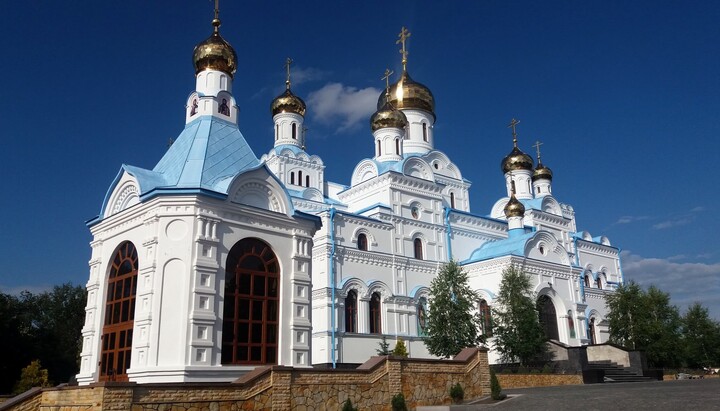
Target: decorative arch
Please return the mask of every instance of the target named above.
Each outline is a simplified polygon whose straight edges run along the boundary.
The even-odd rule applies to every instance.
[[[228,187],[228,200],[234,203],[243,204],[291,216],[294,212],[294,208],[287,192],[278,178],[268,170],[266,166],[263,165],[258,168],[241,174],[233,178]]]
[[[351,181],[351,185],[354,186],[378,176],[378,172],[377,165],[372,160],[366,159],[358,164],[355,168],[353,172],[353,176]]]
[[[371,250],[371,247],[376,244],[374,236],[364,227],[359,227],[354,230],[352,237],[354,239],[352,240],[356,245],[358,249],[364,249],[360,247],[359,240],[361,235],[364,235],[367,241],[365,250],[367,251]]]
[[[430,181],[435,182],[434,175],[431,168],[427,162],[419,158],[415,157],[412,157],[407,159],[403,165],[403,174]]]
[[[348,294],[351,290],[355,290],[359,298],[369,295],[368,287],[366,285],[363,281],[357,278],[353,277],[345,280],[342,282],[341,287],[338,294],[340,298],[346,298]]]
[[[99,366],[100,370],[99,381],[128,381],[127,370],[130,366],[131,359],[137,280],[139,266],[137,250],[132,242],[126,241],[118,246],[109,264],[104,315],[104,323],[101,340],[102,342]]]
[[[533,237],[526,242],[524,253],[526,257],[545,260],[569,266],[570,262],[567,252],[564,247],[560,244],[552,233],[545,231],[538,231]]]
[[[557,311],[552,299],[547,295],[542,295],[538,298],[537,303],[539,314],[539,319],[544,331],[546,338],[555,340],[559,340],[558,319]]]
[[[562,210],[560,204],[556,199],[549,195],[544,197],[543,196],[541,207],[544,212],[555,215],[562,216]]]
[[[221,359],[222,365],[253,364],[276,364],[278,360],[280,273],[279,261],[270,246],[262,240],[255,238],[246,238],[236,243],[231,249],[226,260],[223,312],[222,352]]]

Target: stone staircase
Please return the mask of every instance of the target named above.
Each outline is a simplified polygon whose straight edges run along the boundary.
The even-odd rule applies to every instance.
[[[657,379],[650,377],[646,377],[616,363],[608,360],[602,361],[592,361],[587,364],[587,369],[594,370],[602,370],[604,373],[604,382],[607,383],[643,382],[655,381]]]

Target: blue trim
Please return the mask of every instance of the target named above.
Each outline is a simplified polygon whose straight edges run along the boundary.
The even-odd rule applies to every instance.
[[[372,205],[355,212],[355,213],[352,214],[360,214],[375,208],[384,208],[392,211],[391,207],[385,204],[380,203],[376,203]]]
[[[447,262],[452,261],[452,248],[451,243],[452,229],[449,218],[452,211],[451,207],[444,207],[445,215],[446,232],[447,252]]]
[[[336,353],[335,344],[336,314],[335,297],[336,292],[335,277],[335,262],[334,258],[336,249],[335,242],[335,233],[334,218],[336,211],[334,207],[331,207],[329,212],[330,226],[329,225],[331,246],[330,265],[331,296],[331,358],[333,370],[336,368],[336,364],[335,351]]]
[[[620,257],[621,250],[622,249],[618,248],[618,266],[620,277],[620,283],[621,285],[624,284],[624,274],[622,269],[621,256]]]
[[[585,270],[581,271],[581,275],[579,276],[580,288],[582,302],[584,303],[586,302],[585,291],[584,279],[585,275]]]
[[[336,213],[341,215],[348,216],[364,220],[371,221],[377,223],[388,225],[391,224],[386,222],[369,217],[364,216],[353,213],[338,211],[336,211]],[[330,207],[333,208],[335,207]]]
[[[575,249],[574,251],[575,253],[575,265],[579,267],[580,266],[579,259],[579,251],[577,245],[578,236],[573,235],[574,241],[573,240]]]

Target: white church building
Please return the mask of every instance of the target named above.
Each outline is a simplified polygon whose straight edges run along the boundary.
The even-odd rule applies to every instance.
[[[383,335],[391,342],[401,336],[412,357],[431,357],[422,341],[432,279],[447,261],[454,259],[469,273],[471,287],[479,293],[478,307],[486,334],[490,335],[491,312],[504,268],[515,264],[531,276],[547,336],[571,347],[607,341],[605,297],[622,279],[619,252],[606,237],[595,237],[577,228],[573,207],[554,198],[551,170],[540,162],[539,144],[536,161],[519,149],[515,121],[511,121],[513,146],[501,162],[507,196],[472,211],[469,202],[470,183],[451,159],[434,146],[435,101],[429,88],[411,78],[407,70],[406,29],[401,32],[403,72],[378,98],[377,110],[370,119],[374,157],[360,160],[347,184],[326,181],[324,161],[306,145],[304,132],[305,102],[291,91],[289,60],[286,91],[271,102],[274,136],[259,158],[238,129],[238,106],[231,90],[238,56],[219,33],[220,21],[216,10],[212,35],[194,48],[195,89],[187,99],[184,129],[152,170],[123,165],[103,200],[100,214],[88,223],[93,236],[87,304],[78,382],[83,385],[99,381],[172,382],[231,381],[260,365],[274,364],[298,367],[364,362],[374,354]]]

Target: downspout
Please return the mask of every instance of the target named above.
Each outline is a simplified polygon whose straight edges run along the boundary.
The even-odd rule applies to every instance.
[[[335,252],[336,248],[335,243],[335,233],[334,218],[336,211],[334,207],[331,207],[329,216],[330,222],[329,226],[331,247],[330,260],[330,270],[331,292],[331,350],[332,368],[336,369],[336,350],[335,346],[336,312],[335,296],[336,292],[335,269]]]
[[[452,261],[451,238],[452,231],[449,218],[450,216],[451,208],[447,207],[444,207],[445,215],[446,234],[447,252],[447,260],[448,262]]]
[[[620,278],[620,284],[623,285],[624,285],[624,277],[620,255],[622,250],[621,248],[618,248],[618,267]]]
[[[574,235],[573,239],[575,258],[575,265],[579,267],[580,266],[579,261],[579,253],[577,245],[577,240],[579,239],[575,236]],[[580,288],[581,292],[582,302],[585,303],[586,301],[585,297],[584,280],[584,275],[582,275],[582,271],[581,270],[581,274],[579,277]]]

